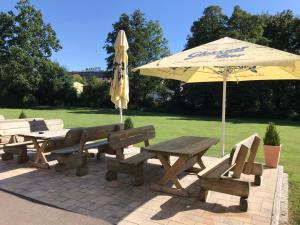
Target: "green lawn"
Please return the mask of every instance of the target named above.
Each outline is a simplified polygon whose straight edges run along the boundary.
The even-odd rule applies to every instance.
[[[182,135],[194,135],[216,137],[218,138],[220,133],[220,122],[219,118],[184,116],[165,114],[160,114],[132,111],[125,111],[125,115],[132,117],[135,127],[150,124],[155,126],[157,133],[156,137],[152,143],[157,142]],[[280,163],[285,166],[285,171],[289,174],[290,196],[290,213],[295,224],[300,224],[300,152],[299,148],[300,144],[300,122],[281,120],[273,121],[278,125],[278,129],[280,133],[283,146],[283,150]],[[40,109],[26,109],[25,112],[28,117],[59,118],[63,119],[66,127],[89,126],[114,123],[119,122],[118,111],[109,109],[104,110],[82,109],[56,109],[42,108]],[[262,137],[268,120],[256,119],[244,119],[228,119],[226,126],[226,149],[229,153],[233,144],[256,132]],[[2,114],[7,118],[17,118],[21,110],[19,109],[1,109],[0,114]],[[216,145],[207,153],[210,155],[219,156],[220,145]],[[257,160],[263,162],[263,150],[261,144]]]

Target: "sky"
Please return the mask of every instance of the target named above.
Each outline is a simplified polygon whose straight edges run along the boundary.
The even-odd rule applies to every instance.
[[[218,0],[118,0],[31,0],[31,3],[38,9],[42,11],[44,20],[52,25],[63,48],[57,53],[53,54],[52,59],[58,62],[70,71],[76,71],[94,67],[100,67],[106,70],[106,65],[105,58],[107,57],[106,52],[103,48],[107,35],[112,29],[112,24],[118,20],[119,16],[123,13],[132,14],[134,10],[139,9],[143,12],[148,20],[156,20],[160,23],[172,54],[181,51],[185,45],[187,36],[190,32],[190,28],[193,22],[201,16],[205,7],[212,5],[217,5],[221,6],[224,14],[231,15],[234,5],[240,5],[242,9],[254,14],[265,12],[273,14],[290,8],[296,15],[300,16],[300,0]],[[0,0],[0,11],[5,11],[12,10],[18,0]]]

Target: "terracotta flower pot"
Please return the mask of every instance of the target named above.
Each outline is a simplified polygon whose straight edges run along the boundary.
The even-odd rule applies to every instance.
[[[278,164],[279,164],[281,148],[281,144],[280,146],[276,146],[264,145],[264,150],[265,162],[267,166],[273,168],[277,168]]]

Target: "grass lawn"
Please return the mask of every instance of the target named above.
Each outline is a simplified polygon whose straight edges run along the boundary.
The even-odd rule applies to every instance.
[[[155,126],[157,133],[155,138],[152,143],[183,135],[194,135],[215,137],[219,138],[220,132],[220,118],[215,118],[203,117],[183,116],[132,111],[125,111],[124,114],[132,118],[135,126],[139,126],[151,124]],[[273,121],[278,125],[278,129],[280,133],[283,146],[283,150],[280,164],[284,165],[285,171],[289,174],[290,196],[289,194],[290,206],[290,212],[292,220],[295,224],[300,224],[300,132],[300,122],[281,120]],[[119,122],[118,110],[106,109],[97,110],[89,109],[56,109],[42,108],[40,109],[26,109],[25,112],[28,117],[57,118],[63,119],[66,127],[90,126],[114,123]],[[256,119],[244,119],[228,119],[226,126],[226,151],[229,152],[233,144],[256,132],[263,137],[268,120]],[[0,114],[2,114],[7,118],[17,118],[21,110],[19,109],[0,109]],[[220,145],[215,145],[208,152],[209,155],[218,156],[220,151]],[[259,151],[257,161],[263,162],[263,150],[261,145]]]

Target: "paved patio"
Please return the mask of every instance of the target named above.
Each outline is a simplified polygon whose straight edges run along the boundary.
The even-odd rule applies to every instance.
[[[207,203],[201,203],[196,198],[198,192],[197,177],[192,174],[183,174],[180,179],[182,183],[193,195],[189,198],[183,198],[152,191],[148,188],[150,183],[158,180],[163,171],[155,159],[150,160],[145,169],[146,183],[138,188],[130,185],[130,177],[121,174],[118,181],[108,182],[105,179],[106,163],[108,156],[99,161],[94,158],[89,160],[90,169],[89,175],[82,177],[76,177],[72,170],[67,175],[58,173],[53,169],[49,170],[32,168],[26,165],[19,165],[14,161],[0,162],[0,188],[62,208],[93,217],[102,219],[113,224],[219,224],[241,225],[258,224],[264,225],[271,223],[273,203],[279,169],[264,169],[264,181],[260,187],[251,186],[248,212],[242,212],[238,210],[239,198],[229,195],[212,192]],[[218,158],[204,157],[204,164],[208,164],[216,162]],[[138,149],[131,149],[126,151],[127,156],[136,153]],[[243,179],[254,179],[251,177],[243,176]]]

